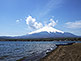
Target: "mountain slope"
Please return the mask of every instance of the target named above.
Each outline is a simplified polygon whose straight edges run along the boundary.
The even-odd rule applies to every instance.
[[[38,33],[41,32],[45,32],[45,31],[49,33],[52,32],[57,33],[55,32],[63,33],[64,33],[64,32],[51,27],[47,26],[44,27],[40,29],[29,33],[30,34]]]
[[[10,37],[8,37],[4,36],[6,37],[2,37],[0,38],[9,39],[29,39],[38,38],[36,39],[41,38],[59,38],[72,37],[79,37],[75,35],[70,33],[61,31],[54,28],[52,27],[46,26],[38,30],[34,31],[22,36]]]
[[[31,32],[26,35],[19,37],[21,38],[25,38],[23,39],[28,38],[26,39],[30,38],[28,39],[33,38],[57,38],[70,37],[77,37],[77,36],[70,33],[61,31],[56,29],[52,27],[50,27],[46,26],[38,30]]]

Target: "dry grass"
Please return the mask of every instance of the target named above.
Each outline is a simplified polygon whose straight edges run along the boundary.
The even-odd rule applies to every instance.
[[[71,45],[61,46],[60,46],[55,50],[51,52],[45,57],[42,59],[39,60],[42,61],[81,61],[81,43],[75,43]]]

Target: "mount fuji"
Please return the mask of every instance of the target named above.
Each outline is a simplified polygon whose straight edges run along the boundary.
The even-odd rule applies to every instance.
[[[35,31],[29,33],[25,35],[16,37],[17,38],[29,39],[34,38],[57,38],[70,37],[77,37],[77,36],[71,33],[61,31],[49,26],[46,26],[42,28]]]

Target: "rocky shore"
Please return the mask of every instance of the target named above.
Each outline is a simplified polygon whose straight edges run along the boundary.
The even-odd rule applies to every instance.
[[[59,48],[57,48],[51,52],[47,54],[48,55],[43,58],[39,60],[42,61],[81,61],[81,43],[74,43],[71,45],[61,45],[57,47]]]

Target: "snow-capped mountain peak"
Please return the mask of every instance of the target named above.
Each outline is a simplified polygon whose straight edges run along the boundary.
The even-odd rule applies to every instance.
[[[29,33],[30,34],[39,33],[40,32],[44,32],[45,31],[49,33],[52,32],[57,33],[55,32],[63,33],[65,32],[61,31],[49,26],[46,26],[40,29]]]

